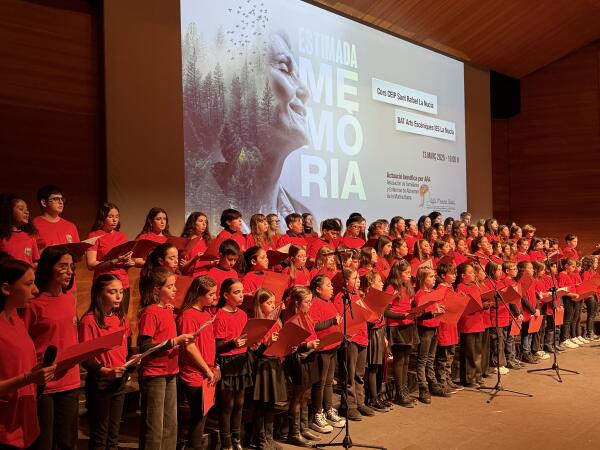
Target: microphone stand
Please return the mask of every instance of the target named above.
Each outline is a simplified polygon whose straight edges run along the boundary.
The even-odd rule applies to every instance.
[[[480,257],[475,255],[475,260],[490,282],[494,291],[495,311],[495,327],[496,333],[495,350],[497,355],[498,361],[497,360],[498,367],[496,367],[497,379],[496,384],[492,387],[480,387],[476,390],[485,391],[489,390],[490,397],[487,401],[488,405],[501,392],[506,392],[529,397],[533,397],[533,395],[528,393],[506,389],[503,387],[502,382],[499,363],[500,357],[500,347],[499,343],[500,329],[498,318],[500,303],[507,309],[512,319],[516,322],[516,318],[510,309],[507,305],[498,289],[495,281],[488,275],[480,261]]]
[[[558,289],[554,275],[551,273],[551,269],[549,269],[551,278],[554,286],[551,288],[552,298],[552,307],[554,327],[553,328],[553,363],[550,368],[532,369],[528,370],[527,373],[543,372],[551,370],[555,372],[558,382],[562,383],[563,381],[559,372],[561,371],[574,374],[578,374],[580,373],[574,370],[561,368],[558,363],[558,354],[556,342],[557,340],[556,331],[557,327],[555,323],[557,299],[557,291]],[[548,252],[546,258],[546,263],[550,260]],[[548,262],[547,267],[552,266]],[[557,271],[558,269],[558,261],[557,263]]]
[[[384,447],[366,444],[356,444],[351,440],[348,413],[348,388],[349,382],[348,359],[348,340],[346,335],[347,331],[347,315],[348,310],[352,319],[354,316],[352,310],[352,302],[350,297],[350,293],[348,289],[346,277],[342,269],[343,289],[343,334],[344,336],[342,346],[343,351],[344,371],[342,405],[345,411],[345,424],[344,428],[345,434],[341,443],[336,443],[332,442],[317,444],[312,444],[312,448],[317,449],[322,449],[328,447],[341,447],[345,449],[349,449],[354,447],[359,448],[365,448],[383,450],[388,450]],[[341,256],[342,252],[336,251],[335,253],[340,266],[342,268],[342,260]]]

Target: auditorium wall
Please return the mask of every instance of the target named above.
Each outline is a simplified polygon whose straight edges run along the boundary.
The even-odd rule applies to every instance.
[[[578,233],[582,254],[591,251],[600,240],[598,230],[600,217],[600,40],[521,79],[521,112],[511,119],[492,119],[493,196],[494,214],[502,223],[511,220],[521,224],[527,222],[537,226],[539,234],[563,237],[566,232]]]

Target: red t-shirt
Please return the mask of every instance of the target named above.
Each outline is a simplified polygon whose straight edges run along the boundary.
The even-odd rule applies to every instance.
[[[418,319],[418,325],[430,328],[437,328],[440,324],[440,320],[439,316],[431,319],[424,319],[426,320]],[[431,291],[426,291],[420,288],[416,293],[414,298],[415,306],[418,306],[423,303],[423,297]],[[425,308],[425,312],[431,312],[436,308],[437,302]]]
[[[261,287],[264,281],[265,277],[265,272],[249,272],[242,278],[242,283],[244,287],[244,293],[249,294],[254,293],[257,289]]]
[[[296,235],[288,231],[287,233],[280,236],[277,242],[277,247],[280,248],[288,244],[300,246],[306,250],[308,247],[308,243],[306,239],[303,235]]]
[[[246,249],[248,249],[254,246],[257,246],[254,236],[251,234],[247,234],[246,237]],[[271,245],[267,242],[262,242],[264,243],[260,246],[265,250],[273,250],[275,245]]]
[[[529,253],[523,253],[517,252],[515,256],[515,259],[517,263],[521,262],[522,261],[532,261],[531,257]]]
[[[564,258],[571,258],[577,260],[580,258],[576,249],[568,246],[565,247],[560,250]]]
[[[104,316],[104,322],[107,328],[100,328],[92,312],[87,312],[81,319],[79,323],[79,340],[83,342],[101,337],[123,330],[125,331],[121,345],[110,350],[102,354],[95,358],[97,362],[108,368],[122,367],[127,362],[128,346],[128,339],[131,335],[131,332],[128,321],[125,319],[121,325],[118,315],[113,314],[112,316]]]
[[[8,239],[0,239],[0,250],[10,254],[13,258],[24,261],[32,265],[39,260],[40,256],[37,244],[36,239],[25,232],[21,231],[13,231]]]
[[[346,235],[341,240],[340,245],[344,245],[350,248],[360,249],[365,245],[366,241],[359,237],[353,237]]]
[[[414,247],[415,243],[420,239],[416,236],[413,236],[407,235],[405,239],[405,243],[407,244],[408,251],[408,255],[413,255],[414,253]]]
[[[319,322],[329,320],[336,317],[338,313],[338,311],[335,306],[331,301],[325,301],[319,298],[314,297],[309,312],[311,319],[315,324]],[[337,331],[340,331],[340,326],[334,325],[327,328],[316,332],[318,340]],[[323,351],[332,349],[338,347],[340,343],[332,344],[323,348],[318,348],[319,351]]]
[[[179,334],[194,333],[204,324],[211,319],[210,313],[192,307],[185,310],[178,316],[176,321]],[[198,387],[202,385],[204,378],[203,374],[183,345],[179,351],[179,362],[180,376],[187,385]],[[213,329],[213,324],[210,324],[199,333],[194,341],[201,355],[209,367],[214,367],[216,352],[215,337]]]
[[[459,339],[457,325],[455,324],[450,324],[440,321],[438,329],[438,346],[449,346],[458,344]],[[445,286],[441,284],[435,289],[437,290],[441,289],[448,290],[448,289],[453,290],[453,288]]]
[[[313,268],[310,272],[310,276],[311,280],[317,276],[319,275],[323,275],[327,276],[330,280],[333,280],[336,276],[338,272],[336,269],[335,271],[327,270],[324,266],[319,269],[315,268]]]
[[[295,274],[295,279],[292,281],[290,277],[289,287],[298,286],[309,286],[311,278],[310,273],[304,266],[302,269],[296,269]],[[290,268],[286,267],[282,272],[284,274],[290,276]]]
[[[64,293],[56,297],[49,296],[44,294],[33,300],[30,307],[24,311],[24,323],[30,336],[34,343],[38,362],[42,362],[45,350],[50,345],[56,345],[58,352],[56,357],[60,358],[61,352],[73,346],[78,344],[77,318],[76,311],[76,301],[71,293]],[[46,384],[45,393],[49,394],[79,388],[80,384],[79,365],[75,366],[63,373],[58,375]]]
[[[36,384],[29,384],[0,397],[0,443],[20,448],[27,448],[32,445],[39,435],[39,428],[37,416],[36,389]],[[31,370],[37,364],[35,347],[21,320],[15,312],[8,319],[0,318],[0,346],[2,350],[2,357],[0,357],[0,379],[3,380],[15,377]]]
[[[99,262],[104,261],[107,254],[115,247],[128,241],[127,235],[119,231],[115,231],[108,233],[102,230],[95,230],[88,235],[88,239],[99,236],[99,238],[89,250],[97,252],[96,258]],[[119,267],[120,268],[107,267],[105,266],[99,269],[94,269],[94,281],[100,274],[112,274],[118,277],[122,283],[124,288],[129,288],[130,284],[129,283],[128,273],[126,269]]]
[[[167,340],[177,337],[177,331],[173,311],[171,307],[154,304],[144,308],[141,313],[138,326],[139,330],[139,336],[146,336],[151,337],[151,341],[153,345],[159,344]],[[170,376],[178,373],[178,348],[171,348],[166,350],[150,355],[141,361],[139,372],[141,377]]]
[[[196,257],[200,253],[204,254],[208,248],[208,244],[204,238],[197,237],[192,240],[193,244],[189,248],[185,255],[188,260]],[[207,261],[201,261],[197,260],[188,267],[187,271],[191,276],[195,276],[205,272],[209,269],[207,266],[211,263]]]
[[[244,235],[239,231],[232,233],[226,230],[222,230],[217,236],[216,239],[219,245],[225,240],[231,239],[237,242],[242,252],[246,251],[246,239]]]
[[[403,289],[402,295],[397,295],[399,294],[391,284],[385,290],[385,292],[396,296],[392,300],[391,305],[389,309],[391,312],[407,314],[411,307],[411,299]],[[387,323],[389,327],[404,326],[413,323],[413,319],[397,319],[387,318]]]
[[[206,275],[214,280],[217,284],[217,296],[220,292],[220,288],[223,281],[229,278],[238,279],[238,273],[233,269],[223,269],[217,266],[211,268]]]
[[[484,314],[488,312],[481,310],[468,315],[464,315],[459,319],[458,328],[459,333],[473,333],[482,332],[485,330],[484,321]],[[475,283],[468,285],[461,283],[457,286],[456,292],[465,292],[468,296],[469,292],[474,295],[480,292],[478,287]]]
[[[227,342],[239,337],[240,337],[248,319],[246,313],[239,308],[232,312],[220,308],[217,313],[213,324],[214,330],[214,335],[215,339],[221,339]],[[247,352],[247,348],[245,345],[244,347],[236,348],[220,355],[225,356],[240,354]]]
[[[505,327],[509,325],[510,321],[510,313],[508,309],[508,304],[505,306],[500,299],[498,302],[498,325],[501,327]],[[489,323],[490,327],[496,327],[496,309],[494,303],[489,310]],[[494,282],[497,290],[500,291],[508,285],[503,281],[501,280],[497,280]],[[491,280],[487,279],[484,282],[485,288],[492,292],[494,285]]]
[[[317,253],[322,247],[327,246],[334,250],[337,248],[339,241],[335,241],[331,242],[326,241],[321,238],[312,239],[309,244],[308,252],[307,252],[310,259],[316,259]]]
[[[41,250],[48,246],[79,242],[80,241],[77,228],[74,224],[60,217],[59,217],[57,222],[51,222],[42,216],[37,216],[32,221],[32,223],[38,231],[37,242],[38,248]]]
[[[543,262],[546,258],[546,256],[544,252],[540,250],[533,250],[529,252],[530,261],[541,261]]]

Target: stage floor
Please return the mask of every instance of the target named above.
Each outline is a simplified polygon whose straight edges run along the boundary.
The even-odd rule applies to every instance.
[[[448,398],[433,398],[431,406],[418,403],[412,410],[395,406],[395,410],[351,423],[351,435],[353,442],[384,446],[389,450],[458,449],[462,450],[575,449],[600,449],[600,414],[597,409],[600,404],[600,343],[591,343],[583,347],[561,353],[559,362],[562,367],[579,371],[580,375],[562,373],[563,383],[558,383],[554,372],[527,374],[526,369],[514,370],[502,378],[505,389],[527,392],[533,394],[531,398],[504,392],[500,393],[489,405],[486,401],[490,396],[482,391],[461,391]],[[121,431],[121,448],[137,448],[137,418],[130,417],[125,419]],[[551,358],[529,368],[549,368],[552,362]],[[87,448],[87,441],[81,432],[80,448]],[[334,433],[322,436],[322,442],[328,442],[334,437]],[[486,385],[493,386],[496,380],[495,376],[486,379]],[[334,440],[341,442],[343,433]],[[287,449],[293,449],[298,447],[283,445]]]

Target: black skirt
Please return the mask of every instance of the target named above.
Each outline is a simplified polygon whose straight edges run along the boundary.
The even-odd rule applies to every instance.
[[[369,329],[368,334],[367,361],[367,365],[383,365],[386,357],[386,348],[385,344],[386,330],[386,326],[381,326],[383,327]]]
[[[287,401],[287,383],[283,366],[280,364],[278,359],[273,357],[258,357],[255,362],[253,369],[254,385],[253,400],[266,403],[277,403]]]
[[[388,326],[388,340],[390,345],[398,345],[413,346],[419,344],[420,341],[418,336],[418,332],[415,323],[410,324],[401,326]]]
[[[287,356],[284,363],[287,376],[293,385],[300,386],[311,386],[316,383],[320,378],[316,358],[316,354],[313,350],[304,358],[296,352]]]
[[[221,369],[221,378],[219,382],[219,388],[237,391],[242,390],[252,385],[252,368],[248,353],[248,352],[240,354],[223,356],[219,356],[219,362]]]

